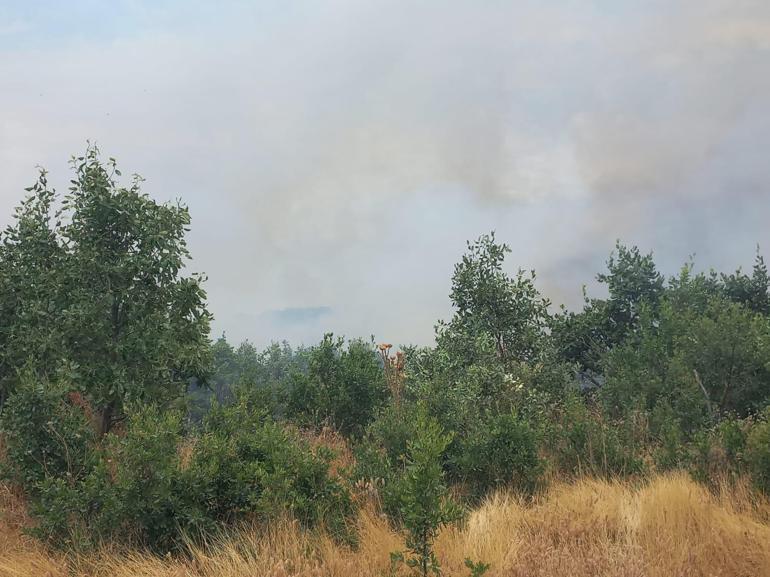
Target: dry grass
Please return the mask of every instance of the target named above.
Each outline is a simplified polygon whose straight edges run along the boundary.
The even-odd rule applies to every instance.
[[[660,577],[681,576],[770,577],[770,505],[743,485],[726,485],[714,495],[681,474],[658,477],[642,485],[591,480],[556,485],[534,502],[527,503],[507,494],[496,495],[471,514],[465,527],[444,530],[435,546],[447,576],[469,574],[463,563],[465,556],[493,564],[489,576],[619,576]],[[17,528],[22,515],[13,495],[4,495],[9,521],[3,520],[0,554],[0,575],[24,577],[61,577],[72,575],[95,577],[336,577],[373,577],[387,574],[390,552],[403,546],[400,538],[370,506],[359,517],[360,545],[356,551],[339,546],[326,537],[305,533],[288,520],[264,529],[247,529],[213,544],[206,550],[194,548],[188,560],[155,557],[139,552],[123,554],[105,552],[87,558],[65,559],[48,554],[32,541],[23,539]]]

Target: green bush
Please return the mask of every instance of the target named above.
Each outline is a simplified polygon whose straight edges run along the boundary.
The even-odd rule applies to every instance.
[[[610,476],[643,473],[644,465],[640,452],[642,448],[635,429],[636,423],[633,417],[618,423],[609,422],[598,410],[590,408],[579,396],[569,396],[555,416],[552,426],[548,429],[547,447],[557,469],[568,475],[577,475],[590,474],[602,476]]]
[[[244,403],[226,407],[216,407],[206,418],[201,436],[197,440],[184,475],[187,490],[206,518],[219,522],[231,522],[251,516],[262,519],[272,518],[284,512],[289,512],[306,526],[324,525],[338,537],[349,537],[347,520],[353,510],[351,498],[346,488],[329,474],[329,455],[312,452],[309,447],[263,414],[256,414],[248,409]]]
[[[767,408],[763,416],[764,418],[755,424],[749,433],[746,443],[746,459],[753,479],[756,486],[765,492],[770,493],[770,408]]]
[[[480,424],[474,433],[462,441],[457,467],[461,476],[470,486],[474,495],[480,497],[489,491],[500,486],[509,486],[521,490],[530,491],[535,488],[543,468],[538,453],[538,440],[536,432],[528,422],[513,414],[502,414],[491,418],[485,422]]]
[[[86,475],[91,465],[93,444],[95,440],[95,434],[87,415],[87,409],[77,403],[80,396],[55,383],[47,383],[34,380],[32,376],[26,375],[5,405],[0,422],[7,450],[7,458],[5,464],[5,474],[10,480],[22,485],[32,492],[37,491],[37,484],[49,476],[65,479],[69,483],[74,483]]]
[[[344,339],[327,334],[319,345],[309,351],[308,372],[296,372],[292,375],[286,410],[286,415],[297,422],[317,426],[328,421],[342,433],[348,435],[362,433],[374,417],[377,410],[385,404],[387,392],[383,371],[374,348],[362,340],[349,341],[346,348]]]
[[[384,511],[393,519],[397,521],[399,513],[398,501],[392,490],[402,464],[407,454],[409,443],[416,436],[419,411],[414,404],[406,404],[401,406],[390,405],[381,411],[367,429],[366,434],[354,446],[355,465],[351,473],[352,481],[357,482],[364,482],[380,489],[379,493]]]
[[[56,545],[94,546],[107,539],[138,543],[159,551],[166,551],[174,547],[183,531],[197,518],[195,502],[190,500],[188,488],[183,482],[178,449],[181,441],[181,418],[179,414],[161,412],[152,406],[130,411],[123,434],[110,433],[93,452],[93,465],[86,475],[72,483],[62,476],[47,475],[41,483],[38,498],[33,501],[33,512],[38,520],[36,535]]]
[[[195,538],[224,525],[248,519],[268,520],[284,513],[292,514],[307,527],[325,525],[336,537],[352,537],[346,521],[354,509],[349,493],[343,485],[329,474],[328,455],[314,453],[305,444],[264,415],[254,414],[243,403],[225,408],[214,408],[206,420],[200,438],[182,436],[182,415],[147,407],[131,411],[123,433],[107,435],[99,446],[93,448],[91,466],[75,480],[65,474],[46,474],[36,484],[31,509],[38,522],[35,533],[49,543],[61,546],[89,547],[110,540],[146,546],[157,551],[168,551],[180,546],[184,535]]]
[[[449,498],[449,492],[444,480],[444,472],[442,466],[443,454],[451,439],[451,435],[445,433],[437,421],[422,413],[417,420],[415,437],[409,441],[404,466],[397,481],[390,489],[398,504],[399,516],[406,535],[406,546],[409,554],[395,553],[391,555],[392,560],[402,560],[419,575],[425,577],[430,573],[440,576],[440,566],[431,547],[441,527],[458,519],[461,511]]]

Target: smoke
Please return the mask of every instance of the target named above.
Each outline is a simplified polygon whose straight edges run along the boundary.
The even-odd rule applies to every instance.
[[[47,34],[64,12],[54,6],[35,14],[0,13],[0,201],[6,221],[39,162],[51,169],[53,182],[66,183],[65,160],[91,137],[128,172],[139,171],[147,178],[146,189],[162,201],[180,196],[191,206],[193,268],[208,272],[210,301],[219,330],[263,342],[271,337],[313,340],[326,330],[406,341],[429,342],[435,320],[448,314],[449,277],[466,241],[492,229],[514,248],[510,267],[537,268],[541,287],[555,302],[579,303],[581,284],[590,281],[618,237],[656,251],[663,268],[671,273],[693,251],[702,264],[729,267],[752,260],[754,243],[769,245],[770,167],[764,158],[770,138],[770,3],[747,0],[701,0],[607,3],[547,2],[357,2],[343,0],[320,4],[226,2],[213,10],[204,3],[122,3],[119,14],[95,13],[100,26]],[[290,326],[269,311],[329,306],[322,318]]]

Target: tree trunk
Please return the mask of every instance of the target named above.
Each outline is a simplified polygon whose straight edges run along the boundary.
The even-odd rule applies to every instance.
[[[106,435],[111,430],[114,420],[114,403],[110,402],[101,409],[98,420],[98,434],[100,437]]]

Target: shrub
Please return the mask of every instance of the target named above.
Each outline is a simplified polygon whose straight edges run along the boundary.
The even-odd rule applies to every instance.
[[[403,560],[421,576],[426,577],[430,572],[440,576],[440,567],[431,546],[441,527],[457,519],[460,512],[456,505],[450,501],[442,467],[442,457],[451,439],[451,435],[445,434],[437,421],[422,413],[418,419],[416,435],[408,444],[405,466],[397,483],[391,488],[398,501],[400,516],[406,535],[407,556],[400,553],[391,554],[393,560]]]
[[[373,346],[361,340],[350,341],[346,349],[344,340],[327,333],[319,345],[310,350],[307,374],[296,372],[292,376],[286,411],[288,416],[300,422],[317,426],[328,420],[341,432],[346,435],[362,433],[387,398],[387,388],[383,371]]]
[[[753,479],[756,486],[760,489],[766,492],[770,492],[770,407],[764,412],[764,418],[755,424],[748,435],[746,443],[746,459]]]
[[[312,452],[308,446],[285,429],[271,421],[266,415],[252,412],[242,403],[227,407],[217,407],[207,416],[201,436],[195,444],[185,476],[188,491],[203,513],[204,517],[219,522],[230,522],[250,516],[262,519],[271,518],[288,511],[306,526],[324,525],[338,537],[349,537],[346,522],[353,509],[349,493],[339,480],[329,475],[329,455]]]
[[[143,407],[132,413],[124,436],[111,435],[108,440],[107,449],[103,456],[106,460],[104,468],[109,478],[107,483],[115,495],[114,503],[116,507],[114,511],[103,509],[104,520],[119,519],[125,528],[136,533],[144,543],[156,549],[166,550],[172,547],[179,536],[180,531],[188,526],[191,517],[195,518],[194,505],[189,502],[189,488],[185,485],[180,466],[179,448],[182,441],[181,414],[161,411],[154,407]]]
[[[65,475],[46,474],[37,484],[31,510],[38,521],[36,534],[51,544],[86,547],[110,540],[142,545],[157,551],[169,551],[183,543],[183,535],[195,538],[226,524],[253,518],[266,521],[283,513],[290,513],[306,526],[326,525],[336,536],[351,537],[346,522],[352,511],[352,503],[348,492],[340,482],[329,475],[328,455],[313,453],[307,445],[265,416],[250,412],[243,403],[228,408],[214,408],[206,420],[200,437],[188,439],[182,435],[180,414],[145,407],[132,411],[122,434],[108,434],[100,445],[94,449],[91,468],[74,481]],[[182,447],[188,449],[184,459]]]
[[[399,506],[398,499],[392,488],[397,479],[399,468],[407,454],[409,442],[416,437],[419,411],[414,404],[403,404],[399,406],[390,405],[381,411],[377,417],[369,426],[364,436],[354,447],[355,465],[351,472],[352,480],[358,484],[364,483],[371,489],[376,489],[383,508],[391,519],[397,520],[399,516]]]
[[[687,447],[690,452],[690,459],[687,464],[693,477],[703,483],[712,483],[720,481],[727,475],[738,476],[751,472],[750,457],[759,456],[753,447],[751,456],[749,453],[748,441],[756,425],[755,417],[749,417],[742,419],[730,416],[709,429],[700,431],[695,435],[692,443]]]
[[[1,424],[7,451],[5,474],[9,479],[22,485],[33,492],[37,490],[37,484],[49,476],[65,479],[70,484],[79,480],[88,472],[92,457],[91,450],[96,436],[88,418],[87,407],[80,396],[61,385],[34,380],[31,375],[26,375],[3,409]]]
[[[42,482],[32,509],[38,520],[36,535],[55,545],[93,546],[110,539],[141,544],[158,551],[166,551],[174,547],[183,531],[196,516],[194,512],[195,505],[188,500],[189,493],[182,483],[178,450],[181,439],[181,415],[173,413],[163,413],[153,406],[130,410],[124,433],[119,434],[109,433],[93,451],[93,467],[83,476],[72,484],[63,476],[47,475]]]
[[[569,396],[554,418],[554,425],[548,432],[547,445],[556,466],[563,473],[577,475],[588,473],[601,476],[609,476],[640,473],[645,469],[640,453],[641,446],[638,440],[637,424],[632,415],[624,421],[616,423],[609,422],[599,411],[591,409],[579,396]]]
[[[460,474],[470,485],[475,496],[480,497],[490,490],[503,485],[508,485],[520,490],[530,491],[535,487],[542,471],[538,450],[538,441],[536,432],[528,422],[513,414],[502,414],[491,418],[478,426],[476,431],[461,443],[461,453],[457,463]]]

